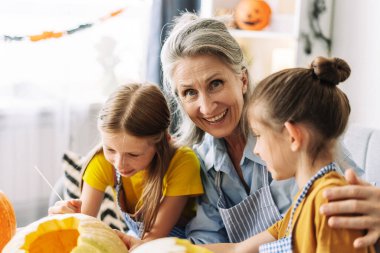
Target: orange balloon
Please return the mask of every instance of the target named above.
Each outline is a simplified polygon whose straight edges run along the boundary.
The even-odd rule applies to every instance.
[[[241,0],[236,7],[235,12],[235,20],[238,28],[245,30],[261,30],[269,24],[271,15],[271,9],[269,5],[265,1],[261,0]]]

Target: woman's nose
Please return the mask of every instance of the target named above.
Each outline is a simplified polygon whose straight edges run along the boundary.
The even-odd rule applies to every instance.
[[[199,106],[200,112],[204,115],[212,115],[213,111],[214,113],[215,104],[212,97],[211,96],[202,95],[199,99]]]

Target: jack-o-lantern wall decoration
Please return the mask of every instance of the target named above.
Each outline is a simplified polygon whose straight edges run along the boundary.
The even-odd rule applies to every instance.
[[[241,0],[236,7],[235,12],[235,20],[238,28],[246,30],[261,30],[269,24],[271,16],[271,9],[269,5],[265,1],[261,0]]]
[[[13,237],[16,231],[16,218],[13,206],[7,197],[4,193],[0,191],[0,252],[1,252],[6,243]]]

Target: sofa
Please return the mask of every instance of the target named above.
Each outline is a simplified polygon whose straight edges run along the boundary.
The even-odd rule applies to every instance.
[[[345,146],[350,152],[354,160],[360,168],[364,168],[365,172],[364,179],[371,183],[375,185],[380,186],[380,130],[367,127],[364,127],[360,125],[350,125],[345,134],[343,138],[343,142]]]

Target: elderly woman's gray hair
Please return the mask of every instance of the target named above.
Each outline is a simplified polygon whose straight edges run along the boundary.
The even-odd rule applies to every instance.
[[[202,18],[192,13],[186,12],[176,18],[171,32],[164,44],[161,53],[161,60],[163,72],[164,91],[171,96],[173,102],[177,104],[181,119],[174,134],[179,144],[192,146],[192,145],[200,142],[205,133],[194,124],[183,109],[181,103],[178,98],[175,85],[172,80],[173,72],[178,62],[183,58],[202,55],[212,55],[216,56],[228,66],[237,74],[241,74],[243,71],[247,71],[247,66],[241,49],[239,45],[229,32],[224,22],[214,18]],[[245,134],[247,134],[247,126],[243,116],[239,125]],[[251,90],[250,85],[248,85],[248,91],[244,96],[244,109]]]

